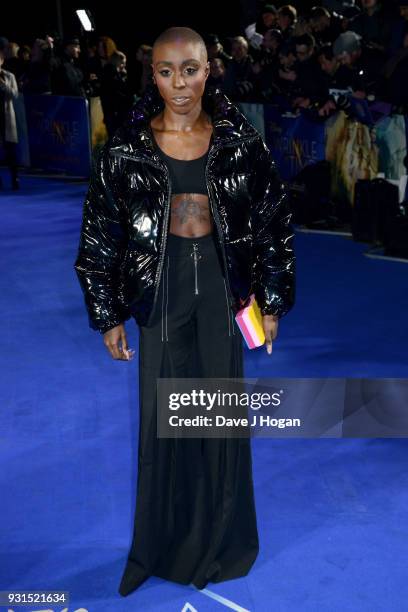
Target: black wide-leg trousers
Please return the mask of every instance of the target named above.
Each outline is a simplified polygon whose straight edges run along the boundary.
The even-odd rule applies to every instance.
[[[243,339],[228,302],[226,285],[215,247],[213,234],[197,238],[187,238],[169,234],[156,307],[149,326],[141,326],[139,338],[139,401],[140,405],[138,471],[135,520],[132,542],[119,590],[124,596],[134,590],[149,576],[156,576],[182,584],[193,584],[201,590],[209,581],[214,583],[245,576],[255,561],[259,548],[252,475],[251,438],[157,438],[156,378],[209,378],[214,377],[243,378]]]

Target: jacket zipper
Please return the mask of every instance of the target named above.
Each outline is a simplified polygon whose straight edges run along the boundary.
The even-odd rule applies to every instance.
[[[225,272],[225,279],[228,290],[229,301],[231,306],[234,302],[234,298],[230,286],[228,272],[228,268],[226,260],[225,251],[224,239],[221,228],[218,212],[212,202],[211,197],[209,197],[210,202],[214,218],[215,219],[220,241],[224,264]],[[240,143],[254,140],[258,138],[261,134],[257,134],[244,139],[240,139],[224,145],[224,147],[233,146]],[[205,173],[207,181],[207,188],[209,187],[208,180],[208,175],[207,168],[210,160],[211,154],[216,152],[221,146],[217,146],[211,153],[211,150],[207,159],[207,164],[205,168]],[[211,189],[208,189],[209,196],[211,193]],[[246,300],[248,299],[248,295]]]
[[[166,174],[167,182],[167,200],[165,210],[164,226],[162,242],[160,251],[160,258],[159,263],[156,274],[155,281],[155,290],[152,308],[148,320],[147,325],[149,324],[153,314],[157,300],[158,295],[159,281],[161,274],[164,262],[168,228],[169,213],[170,209],[171,197],[171,188],[170,177],[169,172],[167,166],[164,166]]]
[[[218,213],[218,211],[216,211],[211,198],[212,192],[208,177],[208,168],[209,162],[212,156],[220,148],[219,146],[210,151],[207,159],[207,163],[205,167],[205,174],[210,204],[213,215],[215,221],[220,242],[224,265],[224,269],[226,282],[228,289],[230,305],[232,306],[233,298],[229,282],[227,265],[225,253],[224,242],[220,223]]]

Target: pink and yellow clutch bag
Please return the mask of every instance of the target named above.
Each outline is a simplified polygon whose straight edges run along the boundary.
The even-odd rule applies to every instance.
[[[262,323],[262,315],[255,298],[255,294],[251,294],[249,304],[235,315],[235,319],[241,331],[249,349],[253,349],[262,345],[265,343],[265,336]]]

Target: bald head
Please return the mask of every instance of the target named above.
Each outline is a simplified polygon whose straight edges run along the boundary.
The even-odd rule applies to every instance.
[[[186,43],[195,45],[199,48],[202,61],[207,63],[208,57],[205,42],[198,32],[188,27],[170,27],[161,33],[155,40],[153,46],[153,62],[157,49],[162,45],[168,45],[182,43]]]

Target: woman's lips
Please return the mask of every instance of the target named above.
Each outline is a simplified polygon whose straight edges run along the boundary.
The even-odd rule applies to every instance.
[[[190,100],[190,98],[186,96],[180,96],[178,97],[173,97],[172,99],[175,104],[180,105],[185,103]]]

